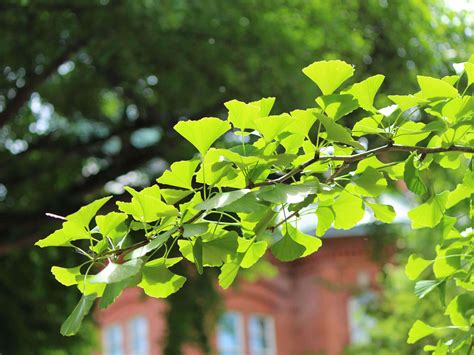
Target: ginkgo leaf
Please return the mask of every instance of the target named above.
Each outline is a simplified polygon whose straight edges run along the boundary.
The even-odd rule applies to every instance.
[[[386,205],[375,203],[367,203],[369,202],[365,203],[373,210],[375,218],[382,222],[387,223],[392,223],[396,215],[396,213],[392,205]]]
[[[407,276],[410,280],[414,280],[418,278],[425,269],[433,263],[433,260],[427,260],[415,254],[411,254],[409,258],[406,265],[405,266],[405,272]]]
[[[343,61],[337,60],[331,60],[329,61],[323,61],[315,62],[303,69],[303,73],[316,83],[324,95],[332,94],[341,84],[349,78],[353,76],[354,68],[349,64]]]
[[[63,336],[71,336],[76,334],[79,330],[81,326],[82,322],[84,318],[89,312],[97,296],[95,293],[87,295],[82,295],[81,299],[73,311],[64,322],[61,327],[60,332]]]
[[[196,160],[192,160],[190,161],[180,161],[176,162],[171,165],[170,170],[166,170],[161,177],[157,179],[157,182],[163,184],[172,186],[181,187],[187,189],[192,189],[192,178],[196,169],[200,162]]]
[[[52,274],[53,274],[57,281],[66,286],[69,286],[74,285],[78,283],[77,278],[77,277],[81,275],[80,268],[80,266],[72,268],[66,268],[55,266],[54,265],[51,269]]]
[[[193,121],[191,120],[178,122],[174,127],[175,130],[187,140],[196,147],[196,148],[203,157],[206,152],[217,139],[225,133],[230,130],[231,127],[229,123],[213,117],[206,117],[199,120]]]
[[[468,79],[467,82],[467,87],[474,83],[474,63],[473,63],[468,62],[464,63],[464,70]]]
[[[112,283],[119,282],[130,277],[136,275],[140,271],[143,264],[143,259],[133,259],[129,261],[122,264],[111,262],[103,269],[97,274],[90,278],[89,283]]]
[[[293,119],[289,114],[285,113],[280,115],[264,117],[256,119],[255,124],[257,129],[262,135],[267,142],[271,141],[278,135],[287,130],[288,126],[289,126]]]
[[[375,112],[377,111],[373,105],[374,99],[376,94],[383,82],[385,77],[379,74],[370,77],[358,83],[353,84],[351,87],[343,92],[351,95],[357,100],[360,107],[367,111]]]
[[[388,98],[393,102],[398,105],[401,111],[405,111],[415,106],[419,106],[429,102],[429,101],[421,97],[412,95],[389,95]]]
[[[430,228],[435,227],[441,220],[444,214],[449,193],[448,191],[444,191],[443,193],[436,195],[431,198],[426,202],[414,208],[408,212],[408,216],[411,220],[411,224],[412,228],[416,229],[425,227]]]
[[[405,182],[409,190],[416,194],[421,195],[425,194],[428,190],[425,184],[421,178],[419,171],[415,166],[415,155],[411,155],[405,162],[404,177]]]
[[[302,202],[308,195],[311,195],[316,193],[318,189],[318,184],[313,183],[303,184],[293,184],[295,185],[277,184],[264,188],[258,193],[258,197],[263,200],[275,203],[284,203],[293,204]]]
[[[344,190],[334,202],[332,206],[335,215],[334,226],[337,229],[349,229],[353,227],[364,217],[365,213],[362,200],[361,198],[354,195]]]
[[[424,76],[417,76],[417,80],[419,85],[421,89],[421,94],[423,98],[428,99],[444,98],[449,97],[449,98],[456,97],[459,95],[458,91],[454,87],[448,83],[442,80],[430,77]]]
[[[354,191],[359,194],[365,196],[370,196],[375,197],[381,194],[387,187],[387,182],[382,173],[376,169],[369,166],[364,172],[353,180],[354,184]]]
[[[340,95],[333,94],[331,95],[324,95],[317,98],[316,101],[326,114],[326,115],[335,120],[337,120],[353,111],[359,107],[357,100],[351,95],[346,94]]]
[[[330,228],[335,218],[335,217],[334,213],[330,207],[323,206],[319,206],[317,210],[316,209],[316,214],[318,218],[316,232],[316,236],[320,237],[324,235],[326,231]]]
[[[105,215],[100,215],[96,216],[95,220],[101,234],[114,240],[123,236],[127,233],[127,227],[123,222],[128,218],[127,214],[123,213],[115,212],[111,212]]]
[[[420,141],[424,139],[430,135],[430,132],[424,132],[423,129],[425,127],[425,123],[409,121],[401,125],[398,129],[396,134],[393,139],[394,143],[396,144],[412,146],[416,145]]]
[[[172,263],[169,259],[165,261],[166,260],[162,259],[156,259],[146,264],[143,268],[143,275],[142,280],[138,285],[148,296],[158,298],[165,298],[179,290],[183,286],[186,281],[186,277],[175,274],[168,269]],[[176,258],[178,262],[180,258]]]
[[[131,202],[128,203],[124,202],[116,202],[119,210],[133,216],[134,219],[138,221],[147,223],[157,221],[160,217],[173,216],[178,216],[178,211],[174,206],[168,205],[162,201],[159,187],[157,185],[153,185],[138,192],[128,186],[124,188],[133,196]]]
[[[321,239],[307,235],[299,231],[291,225],[287,224],[282,238],[274,244],[271,249],[274,256],[281,261],[291,261],[311,254],[318,250],[322,244]]]
[[[356,122],[352,129],[352,135],[357,137],[370,134],[381,134],[385,133],[385,130],[379,127],[383,118],[383,115],[377,114],[372,116],[366,117]]]
[[[236,277],[240,268],[241,264],[244,254],[239,252],[236,257],[230,261],[225,263],[221,268],[221,271],[218,278],[219,284],[222,288],[226,289],[232,284]]]
[[[435,330],[436,329],[419,320],[416,320],[409,332],[407,343],[412,344],[425,337],[432,334]]]
[[[337,142],[344,143],[351,146],[355,147],[355,148],[363,150],[365,148],[360,143],[356,141],[352,138],[349,130],[341,125],[337,124],[334,120],[326,116],[321,114],[317,114],[318,118],[323,125],[326,130],[327,136],[328,139]]]
[[[228,192],[218,193],[209,199],[202,202],[195,206],[196,209],[201,210],[207,210],[217,208],[222,208],[228,205],[241,198],[245,195],[251,191],[248,189],[242,189],[240,190],[230,191]]]

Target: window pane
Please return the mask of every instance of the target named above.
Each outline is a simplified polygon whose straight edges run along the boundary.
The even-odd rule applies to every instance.
[[[227,312],[221,316],[218,323],[217,336],[217,343],[218,351],[220,355],[239,355],[243,354],[243,342],[241,334],[241,318],[239,314],[234,312]]]
[[[142,316],[138,316],[130,320],[128,324],[128,339],[129,351],[130,355],[148,355],[149,351],[148,332],[148,323],[146,317]]]
[[[348,303],[348,312],[350,336],[351,343],[361,344],[370,342],[370,331],[375,325],[375,319],[368,314],[367,313],[367,308],[376,298],[373,292],[367,291],[351,298]]]
[[[110,325],[105,328],[103,332],[103,341],[104,355],[124,355],[123,346],[123,339],[122,328],[118,325]]]
[[[268,316],[254,315],[249,318],[249,339],[250,355],[276,355],[275,344],[274,325],[272,317]]]

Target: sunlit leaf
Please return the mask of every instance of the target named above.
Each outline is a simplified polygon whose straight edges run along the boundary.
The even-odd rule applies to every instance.
[[[349,78],[353,76],[354,69],[351,65],[339,60],[332,60],[328,61],[323,61],[315,62],[303,69],[303,73],[316,83],[324,95],[332,94],[341,84]]]
[[[207,117],[194,121],[191,120],[178,122],[174,127],[175,130],[198,149],[197,150],[204,156],[206,152],[215,141],[226,132],[230,130],[231,127],[229,123],[213,117]]]

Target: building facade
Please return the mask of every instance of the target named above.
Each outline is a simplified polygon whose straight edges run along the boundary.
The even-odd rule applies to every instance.
[[[291,263],[274,262],[280,272],[274,279],[263,279],[253,283],[240,281],[237,287],[222,292],[226,311],[221,317],[215,335],[216,354],[229,355],[301,355],[320,354],[335,355],[340,354],[349,342],[362,342],[367,340],[367,331],[373,324],[373,320],[363,313],[363,304],[374,298],[375,278],[379,268],[371,259],[368,237],[335,237],[324,239],[323,246],[317,253]],[[107,310],[97,313],[102,339],[102,355],[161,355],[166,333],[165,316],[166,302],[144,296],[139,288],[126,290]],[[184,351],[186,355],[196,355],[200,352],[191,346]]]

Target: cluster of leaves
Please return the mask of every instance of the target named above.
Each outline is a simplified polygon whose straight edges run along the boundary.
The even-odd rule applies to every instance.
[[[449,277],[456,278],[457,287],[472,288],[472,235],[470,231],[457,232],[455,228],[460,218],[446,216],[448,210],[470,196],[473,191],[472,164],[466,164],[474,150],[473,120],[474,100],[469,94],[474,78],[474,60],[463,64],[463,73],[438,79],[418,75],[420,91],[412,95],[389,95],[392,105],[377,110],[374,103],[377,92],[384,80],[384,75],[376,75],[338,90],[354,73],[354,68],[344,61],[317,61],[302,70],[315,83],[323,94],[316,98],[317,107],[270,116],[275,98],[266,98],[249,103],[233,100],[226,103],[227,119],[208,117],[193,121],[179,121],[174,129],[196,148],[199,154],[191,160],[176,162],[157,180],[157,184],[139,191],[126,188],[132,197],[130,202],[117,202],[118,210],[102,215],[97,214],[110,198],[98,199],[65,218],[62,228],[36,243],[40,247],[62,246],[72,248],[87,258],[83,264],[73,268],[52,267],[52,272],[58,281],[67,286],[76,286],[84,296],[62,327],[61,333],[68,336],[76,333],[84,316],[99,296],[102,309],[111,304],[125,288],[139,286],[151,297],[165,298],[179,290],[187,280],[170,269],[185,259],[193,263],[199,275],[205,267],[220,267],[219,284],[224,288],[230,287],[240,269],[252,268],[269,250],[280,261],[290,261],[315,253],[323,243],[320,238],[332,226],[337,229],[352,229],[370,210],[380,222],[391,223],[395,216],[394,207],[380,203],[380,196],[392,183],[404,180],[410,191],[422,196],[424,202],[408,213],[413,228],[431,228],[441,223],[446,223],[446,240],[437,249],[439,257],[434,263],[442,282]],[[437,192],[425,184],[423,176],[431,164],[453,169],[467,165],[464,180],[452,191]],[[470,336],[472,321],[465,305],[474,300],[467,292],[447,310],[457,309],[453,325],[464,335],[462,346]],[[301,217],[309,214],[317,218],[316,236],[306,234],[297,226]],[[431,262],[414,256],[406,267],[414,274],[420,273]],[[365,115],[349,128],[342,124],[345,116]],[[410,343],[420,337],[420,322],[410,332]],[[180,257],[170,253],[178,248]],[[425,116],[430,122],[420,122]],[[425,285],[423,294],[429,291]]]

